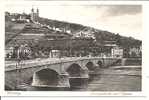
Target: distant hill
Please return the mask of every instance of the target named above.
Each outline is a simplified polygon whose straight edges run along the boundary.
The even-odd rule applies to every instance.
[[[67,33],[67,32],[72,35],[78,38],[82,38],[84,36],[91,37],[95,39],[97,41],[95,42],[94,43],[102,45],[105,41],[115,41],[117,45],[118,45],[125,48],[134,47],[139,47],[142,43],[142,41],[140,40],[135,39],[131,37],[125,37],[118,34],[120,33],[114,33],[97,29],[93,28],[94,27],[85,26],[80,24],[65,22],[63,21],[53,20],[45,18],[39,17],[38,20],[39,23],[46,26],[50,26],[49,27],[54,29],[57,30],[57,29]],[[25,27],[26,23],[15,23],[11,21],[11,17],[6,15],[5,16],[5,23],[6,39],[7,41],[8,33],[12,38],[14,37]],[[78,36],[80,37],[77,37]]]

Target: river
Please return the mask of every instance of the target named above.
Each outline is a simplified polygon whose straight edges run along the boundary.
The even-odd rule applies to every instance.
[[[107,68],[101,68],[95,73],[90,75],[90,78],[88,82],[86,83],[88,83],[85,87],[79,88],[37,88],[26,85],[23,86],[23,88],[27,91],[141,91],[142,81],[142,70],[141,66],[111,66]]]

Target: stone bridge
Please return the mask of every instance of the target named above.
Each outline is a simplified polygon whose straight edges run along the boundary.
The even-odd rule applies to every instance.
[[[76,87],[83,86],[81,85],[87,83],[91,73],[95,73],[96,71],[100,70],[100,67],[108,67],[120,59],[118,58],[111,58],[91,57],[73,57],[71,58],[56,58],[50,59],[52,58],[42,59],[29,60],[18,62],[5,62],[5,89],[8,90],[14,90],[18,89],[19,86],[26,85],[26,84],[31,86],[34,87],[58,87],[56,88],[63,87],[65,88],[74,87],[72,86]]]

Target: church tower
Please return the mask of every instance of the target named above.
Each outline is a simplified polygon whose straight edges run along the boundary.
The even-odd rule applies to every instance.
[[[37,7],[37,17],[39,17],[39,9]]]
[[[38,22],[39,16],[39,9],[37,7],[36,14],[36,22]]]
[[[34,22],[38,22],[39,15],[39,11],[38,7],[35,13],[34,8],[32,8],[31,11],[31,20]]]
[[[34,23],[34,8],[32,8],[31,11],[31,19]]]

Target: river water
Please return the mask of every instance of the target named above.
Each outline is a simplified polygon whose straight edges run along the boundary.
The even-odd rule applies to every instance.
[[[87,87],[87,88],[81,90],[90,91],[141,91],[142,80],[141,71],[141,66],[113,66],[109,68],[106,68],[100,69],[99,74],[98,74],[95,76],[94,77],[89,83]]]
[[[23,86],[23,88],[27,91],[141,91],[142,82],[141,69],[142,71],[141,66],[111,66],[107,68],[101,68],[95,73],[90,75],[90,79],[88,81],[86,85],[80,88],[37,88],[26,85]]]

